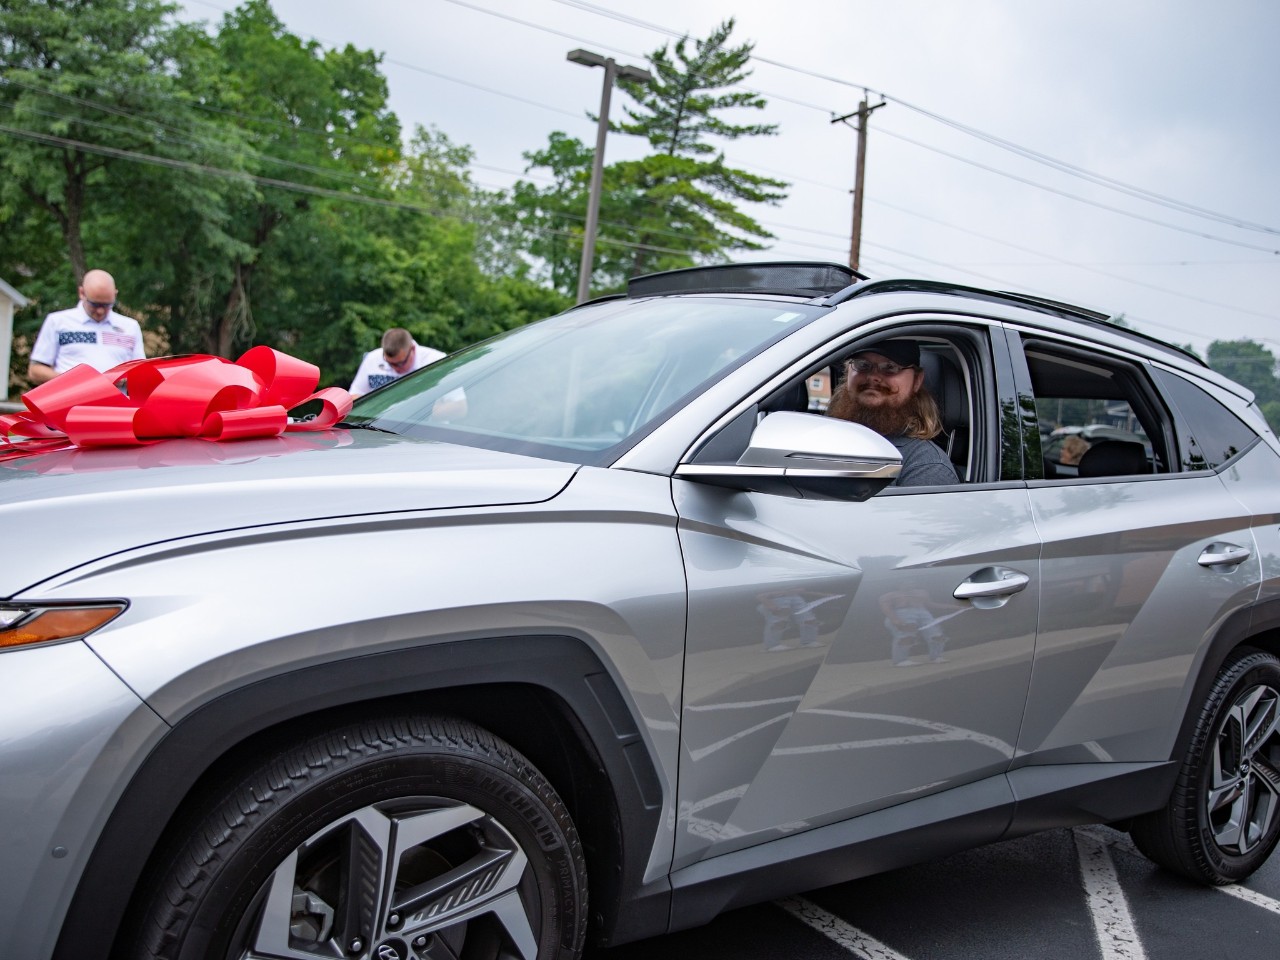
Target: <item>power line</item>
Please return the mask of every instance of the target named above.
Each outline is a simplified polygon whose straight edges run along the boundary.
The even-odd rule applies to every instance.
[[[949,158],[1063,197],[1141,221],[1194,236],[1279,256],[1280,250],[1223,237],[1170,223],[1099,202],[1004,171],[881,128],[880,132]],[[753,55],[752,59],[844,85],[875,93],[949,126],[994,142],[999,141],[1009,149],[1069,173],[1071,165],[970,127],[864,85]],[[403,61],[385,58],[384,62],[558,113],[580,120],[585,117],[552,105],[532,100]],[[677,38],[685,35],[663,26],[605,9],[584,0],[553,0],[564,5]],[[619,48],[564,32],[461,0],[445,0],[455,5],[512,22],[525,27],[550,33],[580,42],[585,42],[615,50]],[[1164,197],[1179,212],[1197,211],[1221,222],[1232,223],[1235,219]],[[1107,178],[1076,168],[1092,182],[1099,183]],[[833,111],[816,105],[793,100],[792,102],[835,115]],[[813,182],[779,171],[779,175],[801,182]],[[1121,184],[1130,190],[1160,196],[1144,189]],[[1254,224],[1248,226],[1280,234],[1278,230]],[[200,0],[204,5],[227,12],[217,5]],[[332,45],[333,41],[311,35],[314,39]],[[643,55],[624,51],[629,57]],[[764,94],[781,99],[777,94]]]
[[[462,0],[445,0],[445,2],[553,35],[605,49],[629,58],[646,58],[647,54],[613,46],[594,39],[584,38],[544,25],[509,15],[500,11],[490,9]],[[744,92],[765,96],[771,99],[790,103],[832,115],[836,112],[829,107],[815,104],[772,92],[744,87]]]
[[[1020,156],[1068,174],[1145,201],[1170,208],[1189,215],[1202,217],[1242,229],[1280,235],[1280,228],[1257,223],[1195,205],[1091,171],[957,121],[870,86],[762,56],[752,51],[751,60],[803,75],[874,94],[928,118]],[[616,12],[584,0],[553,0],[566,6],[677,38],[686,35],[668,27]]]
[[[1194,205],[1074,165],[934,113],[923,108],[895,100],[902,105],[932,119],[984,141],[1059,170],[1120,192],[1183,212],[1213,220],[1242,229],[1251,230],[1280,236],[1280,229],[1249,221]]]
[[[1216,265],[1280,266],[1280,260],[1273,259],[1259,260],[1188,260],[1142,261],[1107,261],[1095,262],[1067,260],[941,220],[874,197],[869,197],[868,202],[927,220],[1017,249],[1040,256],[1053,259],[1061,264],[1076,267],[1103,266],[1175,266],[1180,267]],[[780,176],[788,176],[796,182],[807,184],[848,195],[849,187],[816,180],[798,177],[780,170],[757,164],[748,164],[732,158],[726,158],[736,166]],[[763,225],[776,226],[824,235],[839,239],[847,235],[793,225],[773,223],[761,219]],[[1262,252],[1271,254],[1275,252],[1265,248]]]
[[[1258,245],[1226,238],[1170,223],[1063,191],[937,148],[881,127],[880,133],[981,169],[994,173],[1039,189],[1128,217],[1198,237],[1280,256],[1280,249]]]
[[[1100,270],[1094,267],[1062,258],[1055,255],[1030,249],[993,236],[953,224],[883,201],[877,201],[881,205],[992,242],[1034,254],[1061,264],[1084,270],[1108,278],[1169,294],[1168,288]],[[1191,294],[1179,293],[1173,295],[1189,300],[1273,321],[1280,321],[1278,316],[1199,297]]]
[[[204,164],[141,153],[0,124],[0,133],[50,146],[66,147],[113,158],[252,183],[261,186],[314,195],[336,200],[416,212],[439,218],[471,223],[499,222],[506,226],[518,226],[531,232],[580,240],[580,235],[546,228],[531,228],[526,225],[462,215],[407,202],[342,191],[220,168]],[[623,248],[696,257],[700,252],[602,237],[598,242]]]
[[[1057,300],[1057,295],[1020,283],[1012,283],[1005,278],[971,269],[961,264],[933,259],[922,255],[885,244],[868,241],[870,246],[876,249],[885,250],[958,273],[976,277],[1000,288],[1034,294]],[[1148,327],[1198,337],[1202,334],[1159,321],[1136,317],[1130,313],[1125,315]],[[1173,295],[1244,313],[1250,313],[1265,319],[1276,320],[1274,316],[1169,291],[1164,291]],[[830,246],[783,238],[784,243],[822,250],[837,259]],[[930,278],[927,272],[905,267],[900,264],[889,264],[906,275],[919,276],[924,279]],[[1114,312],[1108,309],[1092,308],[1102,313]],[[873,257],[873,262],[886,262]],[[1265,340],[1257,337],[1251,339]]]
[[[367,179],[358,174],[291,161],[256,151],[250,151],[249,156],[258,163],[275,165],[353,183],[368,183]],[[70,120],[77,125],[115,133],[145,136],[144,132],[131,128],[107,123],[69,114],[28,108],[22,112],[57,120]],[[170,136],[167,142],[233,155],[240,151],[235,147],[206,140],[194,140],[187,138]],[[0,107],[17,113],[16,105],[0,103]],[[146,123],[146,117],[137,117],[141,120]]]
[[[503,91],[471,83],[467,81],[441,73],[437,71],[426,70],[414,64],[410,64],[399,61],[390,60],[385,62],[415,70],[453,82],[464,84],[494,95],[507,97],[526,103],[532,103],[533,105],[557,112],[562,113],[575,119],[584,120],[584,118],[546,103],[540,103],[523,98],[508,94]],[[495,16],[499,16],[530,28],[544,30],[563,36],[572,36],[530,22],[516,19],[493,11],[488,11],[473,4],[463,3],[458,0],[447,0],[461,6],[468,7],[479,12],[487,13]],[[623,19],[627,22],[632,22],[650,29],[661,29],[673,36],[681,36],[674,31],[665,30],[665,28],[659,28],[652,24],[648,24],[635,18],[625,17],[619,15],[612,18],[617,19]],[[1057,191],[1043,185],[1028,181],[1023,180],[1021,181],[1039,189],[1045,189],[1051,192],[1059,193],[1071,199],[1083,200],[1083,198],[1076,197],[1070,194],[1066,194],[1061,191]],[[793,175],[782,173],[783,176],[791,177],[798,181],[814,183],[820,186],[828,187],[832,189],[840,189],[844,192],[848,192],[846,188],[840,188],[814,181],[805,181],[804,178],[795,177]],[[567,5],[574,6],[580,9],[587,10],[592,10],[592,12],[599,12],[599,9],[588,3],[567,3]],[[1246,244],[1236,244],[1271,254],[1278,252],[1262,247],[1256,247]],[[932,114],[932,118],[961,128],[965,125],[956,125],[954,121],[949,121],[945,118]],[[944,151],[936,151],[946,156],[968,163],[975,163],[963,157],[958,157],[954,155],[945,153]],[[805,103],[801,101],[790,101],[818,110],[823,110],[829,113],[823,108],[813,104]],[[897,102],[902,103],[912,109],[929,115],[929,111],[923,111],[911,104],[907,104],[895,98],[890,98]],[[858,86],[847,81],[843,81],[838,78],[824,77],[824,79],[828,79],[849,86]],[[1224,238],[1219,238],[1206,234],[1193,234],[1211,239],[1218,239],[1230,243],[1234,243],[1234,241],[1227,240]],[[1083,267],[1086,265],[1073,263],[1059,258],[1053,258],[1066,265]],[[1181,228],[1171,224],[1167,224],[1153,220],[1149,222],[1159,225],[1181,230]],[[1022,179],[1009,174],[1003,173],[1005,172],[983,167],[1001,175],[1010,176],[1017,180]],[[1241,309],[1222,304],[1216,304],[1211,301],[1202,301],[1216,306],[1220,306],[1229,309]],[[935,150],[936,148],[929,147],[928,145],[908,140],[916,145],[926,149]],[[271,120],[273,118],[255,118],[261,122],[279,122]],[[514,171],[505,170],[502,168],[491,167],[491,169],[514,174]],[[687,255],[695,255],[690,251],[679,251],[671,250],[671,252],[675,252]],[[205,5],[227,12],[224,9],[213,4],[206,3]],[[535,178],[535,175],[527,173],[517,175]],[[325,135],[326,131],[308,131],[321,135]],[[327,174],[337,176],[337,172],[322,171]],[[1170,291],[1163,291],[1176,296],[1183,296],[1179,294],[1174,294]],[[1275,319],[1263,314],[1256,314],[1270,319]],[[1124,213],[1124,211],[1115,210],[1115,208],[1103,207],[1109,209]],[[618,49],[607,45],[603,45],[610,49]],[[774,99],[779,97],[775,94],[770,94]],[[1049,257],[1052,255],[1044,254],[1037,254],[1043,256]],[[759,58],[755,58],[765,62],[772,62]],[[416,205],[410,205],[411,208],[417,209]],[[557,2],[567,2],[567,0],[557,0]],[[484,165],[477,164],[473,164],[478,167],[482,167]],[[1115,279],[1125,280],[1125,278],[1115,277]],[[1092,201],[1085,200],[1082,202],[1092,203]],[[773,65],[788,66],[784,64],[775,64]],[[315,172],[322,172],[317,167]],[[232,113],[229,111],[219,111],[226,113]],[[1130,281],[1126,280],[1125,282],[1133,282],[1137,283],[1137,281]],[[298,128],[291,128],[296,132]],[[1015,143],[1011,147],[1018,147]],[[588,41],[594,44],[597,41]],[[884,131],[890,133],[891,136],[895,135],[888,131]],[[977,135],[983,132],[976,131]],[[286,161],[279,161],[283,163],[289,163]],[[787,67],[790,69],[800,69],[798,68],[793,68]],[[268,158],[274,162],[274,158]],[[818,74],[813,74],[816,76],[822,76]],[[1093,204],[1096,206],[1102,206],[1098,204]],[[974,165],[982,166],[979,163]],[[195,0],[195,2],[200,2],[200,0]],[[904,212],[911,213],[911,211],[905,211]],[[796,228],[800,230],[806,228]],[[1164,288],[1154,288],[1158,290]],[[1243,311],[1247,313],[1253,311]],[[1111,275],[1104,274],[1106,277]],[[809,71],[800,71],[804,73]],[[1140,217],[1138,219],[1147,219]],[[965,229],[956,227],[956,229]],[[1192,232],[1183,230],[1183,232]],[[1027,251],[1031,253],[1036,251]],[[1194,300],[1199,298],[1190,298]],[[1052,160],[1051,157],[1046,159]],[[809,232],[817,232],[815,231],[806,231]],[[607,15],[613,16],[611,13]],[[977,276],[981,274],[973,274]],[[936,221],[941,223],[943,221]],[[863,89],[869,89],[864,87]],[[905,140],[906,138],[900,138]]]
[[[0,77],[0,84],[10,84],[32,90],[46,96],[67,101],[91,109],[96,109],[162,129],[177,131],[175,125],[162,123],[149,115],[137,113],[84,98],[60,93],[37,85]],[[259,162],[278,165],[351,183],[367,184],[368,180],[363,175],[282,159],[263,152],[251,152],[251,156]],[[70,114],[60,114],[27,107],[24,112],[62,120],[69,120],[84,126],[120,133],[140,135],[140,131]],[[236,148],[213,140],[198,140],[172,135],[168,139],[174,142],[225,153],[237,153]],[[292,130],[299,130],[314,134],[329,140],[330,132],[306,127],[293,127],[280,121],[243,114],[232,114],[243,120],[280,123]],[[523,173],[469,161],[470,166],[548,182],[552,178],[540,177],[527,171]],[[673,231],[651,230],[647,232],[683,239],[685,235]],[[658,207],[668,206],[661,201],[651,198],[640,198],[648,205]],[[631,225],[605,220],[604,225],[629,229]],[[358,141],[374,147],[385,146],[377,141]],[[583,220],[581,216],[553,214],[563,218]],[[0,107],[5,107],[16,112],[16,105],[0,103]],[[179,99],[156,94],[167,100]],[[116,86],[117,91],[129,89]],[[497,185],[492,185],[499,190],[505,189]],[[459,177],[465,181],[465,174]]]
[[[498,11],[489,9],[461,0],[444,0],[454,5],[465,8],[570,40],[578,44],[584,44],[594,47],[599,47],[628,58],[643,58],[644,54],[631,51],[607,44],[591,38],[585,38],[526,20]]]
[[[461,221],[476,222],[476,218],[469,218],[451,213],[445,213],[420,205],[355,194],[348,194],[293,182],[211,167],[190,162],[141,154],[134,152],[76,141],[0,125],[0,129],[12,135],[50,144],[74,147],[121,159],[127,159],[196,172],[227,177],[243,177],[261,185],[312,193],[333,198],[374,204],[425,213],[435,216],[444,216]],[[696,251],[660,246],[653,244],[641,244],[602,238],[602,243],[621,247],[693,257],[698,255]],[[900,211],[1018,249],[1027,249],[987,235],[948,223],[899,207],[894,207]],[[964,272],[968,274],[1001,283],[1006,282],[999,278],[968,269],[956,264],[947,264],[903,251],[896,251],[921,260]],[[1265,319],[1277,319],[1269,315],[1185,294],[1172,294],[1211,305],[1255,315]],[[525,223],[515,224],[507,222],[507,226],[516,227],[530,232],[572,238],[578,236],[570,231],[531,227]],[[548,216],[564,220],[582,220],[581,216],[566,212],[551,211]],[[831,256],[830,245],[814,244],[793,240],[788,242],[821,250]],[[782,225],[788,229],[798,229],[802,231],[843,239],[841,235],[817,231],[793,225]],[[1104,273],[1105,276],[1167,292],[1163,288]],[[297,166],[316,172],[339,176],[340,172],[298,164]],[[650,233],[682,239],[682,235],[673,231],[655,230]],[[1071,266],[1081,266],[1051,255],[1026,250]],[[605,225],[623,227],[627,225],[606,220]],[[97,124],[113,129],[120,129],[111,125]],[[80,121],[92,125],[93,121]],[[128,116],[128,112],[116,111]],[[267,160],[275,160],[270,157],[263,157]],[[88,100],[82,102],[92,105]],[[892,248],[879,244],[887,249]]]
[[[318,137],[327,142],[341,141],[385,150],[388,141],[369,140],[335,130],[327,130],[298,125],[274,118],[228,110],[151,90],[100,82],[96,84],[123,95],[138,95],[252,123],[279,127],[291,135],[303,133]],[[149,113],[141,114],[113,104],[60,92],[48,86],[17,80],[10,77],[0,77],[0,84],[24,88],[43,96],[62,100],[91,109],[144,123],[159,129],[192,136],[196,134]],[[227,150],[229,145],[213,139],[205,138],[198,140],[185,140],[189,144],[217,150]],[[269,140],[271,135],[240,126],[237,131],[256,141]],[[71,115],[60,115],[84,123],[93,122]]]
[[[154,91],[127,87],[117,84],[98,84],[118,93],[137,94],[248,122],[280,126],[292,134],[306,133],[328,141],[338,141],[381,149],[387,146],[386,141],[372,140],[334,130],[327,130],[292,124],[275,118],[223,109]],[[140,114],[97,101],[62,93],[41,85],[15,80],[10,77],[0,77],[0,83],[24,88],[46,96],[111,113],[143,123],[180,132],[180,129],[149,114]],[[279,158],[265,152],[255,152],[253,156],[263,161],[335,177],[361,178],[356,175]],[[554,179],[526,171],[518,171],[477,162],[473,158],[468,160],[468,167],[550,182]],[[138,132],[67,114],[55,114],[28,107],[28,111],[53,118],[71,120],[90,126],[122,132]],[[220,151],[238,149],[214,139],[181,139],[189,145]],[[237,127],[239,132],[259,141],[267,138],[267,134]],[[16,104],[6,104],[11,109],[17,110]]]
[[[357,194],[219,168],[208,165],[145,154],[12,127],[0,123],[0,133],[48,145],[72,148],[128,161],[145,163],[200,174],[240,180],[263,186],[310,194],[337,200],[411,211],[460,222],[483,223],[481,219],[433,209],[422,205]],[[999,277],[959,267],[883,244],[872,246],[993,282],[1002,286],[1020,286],[1008,284]],[[630,242],[601,237],[600,244],[630,249],[695,257],[699,255],[697,251]],[[533,233],[579,240],[578,235],[571,232],[499,221],[507,226],[518,226]],[[1168,324],[1142,320],[1144,324],[1185,334],[1198,335]],[[826,251],[826,246],[798,241],[787,241]],[[1037,293],[1036,289],[1023,287],[1026,292]],[[1040,295],[1052,296],[1040,290]]]

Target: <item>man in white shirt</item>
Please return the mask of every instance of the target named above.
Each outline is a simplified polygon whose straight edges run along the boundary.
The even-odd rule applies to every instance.
[[[417,344],[410,333],[402,328],[390,328],[382,336],[381,347],[365,353],[349,391],[353,397],[357,397],[387,384],[444,356],[443,352]]]
[[[31,352],[28,375],[33,385],[41,384],[81,363],[85,363],[102,372],[124,362],[145,357],[142,333],[137,321],[113,311],[117,296],[115,281],[109,273],[97,269],[86,272],[78,290],[80,301],[77,307],[47,314]]]

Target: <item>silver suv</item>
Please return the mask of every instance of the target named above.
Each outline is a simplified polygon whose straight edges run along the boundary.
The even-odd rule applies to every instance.
[[[1126,828],[1156,863],[1208,884],[1232,883],[1260,867],[1280,836],[1280,447],[1247,392],[1183,352],[1061,303],[924,281],[869,281],[832,264],[747,264],[638,277],[628,290],[460,352],[364,397],[336,430],[231,443],[179,438],[137,448],[63,449],[0,461],[0,818],[0,940],[9,958],[573,958],[590,942],[616,944],[706,922],[720,911],[1052,827],[1102,821]],[[809,412],[815,390],[860,346],[889,337],[914,343],[944,424],[937,441],[960,482],[897,487],[898,449],[863,426]],[[1149,443],[1096,439],[1073,476],[1046,476],[1041,437],[1083,404]]]

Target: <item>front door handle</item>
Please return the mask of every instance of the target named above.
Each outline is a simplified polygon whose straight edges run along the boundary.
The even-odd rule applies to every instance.
[[[1208,545],[1198,558],[1198,564],[1205,567],[1228,566],[1235,566],[1247,560],[1252,554],[1249,549],[1225,542],[1219,542]]]
[[[988,567],[978,571],[954,590],[953,597],[963,600],[1009,596],[1024,590],[1030,582],[1030,577],[1013,569],[1001,567]]]

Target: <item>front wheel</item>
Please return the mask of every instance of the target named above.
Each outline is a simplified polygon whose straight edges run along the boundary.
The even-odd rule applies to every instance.
[[[580,954],[586,927],[586,871],[577,833],[561,800],[537,770],[508,744],[464,721],[406,716],[346,725],[306,739],[251,768],[223,800],[192,817],[156,883],[132,955],[173,960],[312,960],[323,957],[357,960],[571,960]]]
[[[1243,650],[1231,655],[1223,666],[1202,709],[1172,797],[1165,808],[1135,820],[1130,830],[1136,846],[1154,862],[1197,881],[1222,885],[1245,879],[1264,863],[1280,839],[1280,660],[1267,652]]]

